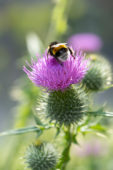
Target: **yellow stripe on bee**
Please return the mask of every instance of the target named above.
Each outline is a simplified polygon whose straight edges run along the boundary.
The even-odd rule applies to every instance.
[[[65,45],[59,45],[58,47],[54,47],[52,51],[53,54],[55,55],[57,51],[58,51],[63,48],[67,48],[67,46]]]

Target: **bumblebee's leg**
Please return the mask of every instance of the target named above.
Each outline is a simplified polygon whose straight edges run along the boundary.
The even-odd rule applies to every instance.
[[[69,46],[68,49],[70,52],[70,53],[75,60],[74,52]]]

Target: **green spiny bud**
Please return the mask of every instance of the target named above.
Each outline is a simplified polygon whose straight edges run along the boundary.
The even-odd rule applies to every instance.
[[[57,155],[55,149],[52,144],[48,143],[43,143],[39,145],[33,145],[33,144],[28,147],[24,157],[26,161],[24,162],[27,163],[29,169],[30,168],[32,170],[50,170],[54,168],[55,168],[57,161]]]
[[[111,72],[111,67],[109,63],[106,59],[101,56],[97,55],[91,55],[91,68],[89,69],[82,82],[83,84],[83,85],[87,91],[97,91],[102,90],[111,84],[112,77]]]
[[[71,87],[73,88],[69,88],[64,91],[56,91],[49,93],[47,101],[46,111],[47,117],[49,117],[51,121],[55,121],[57,123],[61,125],[64,124],[66,126],[67,126],[71,124],[79,122],[82,118],[86,109],[86,96],[84,92],[80,88],[76,87]]]

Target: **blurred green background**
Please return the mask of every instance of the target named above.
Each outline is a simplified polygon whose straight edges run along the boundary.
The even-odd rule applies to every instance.
[[[46,48],[49,42],[57,39],[57,40],[65,42],[71,35],[82,32],[91,32],[99,35],[102,39],[104,45],[101,51],[109,60],[113,65],[113,52],[112,48],[113,44],[113,0],[71,0],[69,1],[61,0],[62,2],[59,6],[55,8],[59,2],[59,0],[16,0],[0,0],[0,131],[15,127],[20,127],[24,126],[30,122],[26,120],[26,116],[30,115],[33,107],[35,107],[37,95],[39,93],[39,89],[34,87],[29,81],[26,76],[21,67],[25,64],[25,60],[29,60],[32,55],[28,46],[28,35],[32,34],[37,35],[41,42],[40,44],[43,45],[42,51]],[[93,154],[92,151],[89,155],[83,156],[77,155],[77,153],[72,152],[72,160],[68,168],[70,170],[94,170],[92,169],[101,170],[113,170],[113,146],[112,142],[113,140],[112,136],[112,132],[109,140],[105,137],[98,137],[99,142],[100,142],[98,147],[102,145],[101,150],[104,150],[105,146],[107,150],[101,154]],[[24,134],[25,138],[19,137],[6,137],[0,139],[0,161],[0,170],[22,170],[24,166],[19,159],[23,150],[22,148],[30,142],[31,142],[31,135],[25,135]],[[99,95],[97,99],[97,103],[103,103],[107,101],[109,107],[109,111],[113,109],[113,88]],[[79,139],[87,145],[87,141],[94,141],[97,137],[91,137],[90,135],[83,139]],[[22,145],[20,150],[20,146],[17,141],[22,141],[19,143],[24,143],[24,146]],[[111,126],[113,118],[109,121]],[[16,157],[14,162],[13,157]],[[92,146],[94,149],[94,142]],[[32,116],[29,118],[32,119]]]

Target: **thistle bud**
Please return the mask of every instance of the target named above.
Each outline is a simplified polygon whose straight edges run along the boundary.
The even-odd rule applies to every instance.
[[[80,88],[76,87],[71,87],[73,88],[69,88],[64,91],[56,91],[49,93],[48,97],[46,101],[47,102],[45,110],[46,114],[47,117],[52,121],[54,121],[59,124],[62,125],[64,124],[66,126],[79,122],[82,118],[83,117],[87,107],[86,106],[86,96],[84,92]]]
[[[101,56],[97,55],[91,55],[91,60],[90,65],[91,63],[91,67],[87,72],[87,73],[84,78],[82,82],[85,87],[86,90],[89,91],[98,91],[102,90],[111,84],[112,77],[111,74],[111,67],[109,63],[106,59]]]
[[[50,170],[54,168],[55,168],[57,161],[57,155],[55,150],[52,144],[47,143],[43,143],[39,145],[33,145],[33,144],[28,147],[25,155],[25,161],[26,159],[25,163],[27,163],[29,169],[30,167],[33,170]]]

